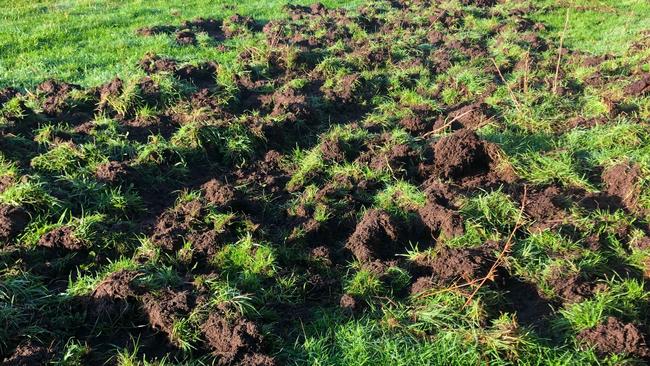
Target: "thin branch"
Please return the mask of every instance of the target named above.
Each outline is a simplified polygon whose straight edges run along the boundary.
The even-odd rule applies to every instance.
[[[566,13],[565,22],[563,31],[561,35],[558,54],[554,79],[553,86],[553,91],[552,89],[553,94],[557,94],[557,86],[559,74],[561,58],[562,58],[563,44],[568,26],[569,22],[569,8],[567,8]]]

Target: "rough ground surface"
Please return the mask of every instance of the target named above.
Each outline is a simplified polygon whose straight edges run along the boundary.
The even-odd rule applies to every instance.
[[[285,6],[283,18],[267,22],[238,14],[222,19],[203,17],[136,29],[134,37],[158,37],[181,49],[212,47],[238,54],[235,61],[206,60],[190,64],[166,55],[143,54],[137,65],[141,72],[89,88],[49,79],[30,92],[0,89],[0,358],[8,365],[64,364],[87,365],[155,363],[236,365],[333,364],[448,364],[585,364],[648,362],[648,278],[650,273],[649,176],[650,116],[649,39],[641,38],[623,55],[588,55],[559,45],[559,31],[527,17],[538,5],[529,1],[370,1],[355,9],[332,9],[322,4]],[[235,49],[226,47],[223,40],[255,42],[255,48]]]

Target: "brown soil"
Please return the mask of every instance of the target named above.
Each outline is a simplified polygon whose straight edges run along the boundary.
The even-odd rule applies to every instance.
[[[174,320],[183,315],[187,314],[193,306],[193,301],[187,291],[176,291],[169,289],[165,289],[159,295],[145,294],[142,299],[142,303],[144,311],[148,318],[152,328],[159,330],[167,334],[171,341],[173,338],[173,326]]]
[[[647,344],[643,333],[633,324],[623,322],[614,317],[608,317],[606,321],[593,328],[584,330],[577,335],[578,340],[588,346],[593,347],[599,355],[618,354],[625,354],[646,359],[650,357],[650,349]]]
[[[527,199],[525,205],[525,214],[534,221],[532,229],[539,230],[555,227],[562,224],[565,214],[564,210],[568,205],[568,198],[564,196],[559,188],[554,186],[550,186],[546,188],[538,190],[533,190],[527,193]]]
[[[212,313],[208,318],[201,328],[208,344],[211,348],[214,355],[218,357],[218,365],[241,364],[260,365],[275,365],[274,359],[261,353],[263,338],[255,324],[242,318],[233,320],[229,320],[217,313]]]
[[[359,311],[362,307],[362,300],[353,295],[347,294],[343,294],[340,299],[339,304],[340,308],[347,312],[351,314]]]
[[[203,211],[203,207],[199,201],[192,201],[185,203],[174,209],[163,212],[156,222],[152,238],[153,243],[165,250],[170,251],[178,250],[183,244],[183,240],[188,231],[193,223],[196,223]]]
[[[3,360],[2,366],[27,366],[44,365],[48,364],[52,356],[50,352],[47,348],[37,344],[32,341],[27,341],[17,347],[11,355]]]
[[[196,35],[194,32],[187,30],[183,30],[176,32],[175,39],[178,44],[183,45],[195,45],[196,43]]]
[[[74,89],[78,89],[79,87],[75,85],[48,79],[37,87],[37,92],[43,95],[45,99],[42,106],[43,111],[46,115],[55,116],[63,112],[69,92]]]
[[[456,284],[462,284],[483,278],[488,272],[494,261],[494,256],[490,253],[495,248],[493,243],[489,243],[480,248],[464,249],[449,248],[445,246],[437,250],[433,258],[428,257],[420,258],[415,261],[413,270],[416,275],[419,275],[411,288],[411,293],[415,294],[431,288]]]
[[[12,240],[26,227],[29,221],[29,216],[25,210],[20,207],[5,205],[0,205],[0,241],[4,242]]]
[[[0,176],[0,193],[4,192],[4,191],[15,183],[14,181],[14,177],[11,175],[2,175],[4,176]]]
[[[128,164],[123,162],[111,161],[100,165],[97,168],[95,175],[98,180],[109,183],[114,183],[124,181],[128,176],[130,170]]]
[[[218,207],[228,207],[235,201],[238,196],[238,194],[232,186],[221,181],[217,179],[212,179],[201,186],[204,192],[205,198],[209,203]]]
[[[1,89],[0,90],[0,107],[2,107],[5,103],[13,98],[17,95],[18,95],[18,91],[16,89],[12,88],[3,88]]]
[[[610,168],[603,173],[602,178],[606,188],[607,194],[620,198],[622,202],[628,209],[633,210],[635,209],[639,198],[641,188],[639,184],[642,175],[640,167],[637,165],[631,165],[627,163],[621,163]]]
[[[639,96],[644,95],[650,93],[650,72],[645,74],[641,75],[639,79],[635,81],[631,84],[627,86],[625,90],[625,94],[633,96]]]
[[[370,209],[365,214],[348,240],[346,246],[355,256],[359,261],[366,262],[376,259],[395,259],[395,254],[400,251],[399,244],[400,231],[394,219],[387,213],[383,211],[375,209]]]
[[[90,296],[93,301],[89,310],[94,314],[98,316],[102,316],[106,315],[112,318],[117,317],[126,311],[128,307],[128,303],[126,300],[135,296],[138,289],[134,288],[133,281],[138,275],[136,271],[121,270],[110,274],[96,288]]]
[[[550,286],[563,303],[575,303],[580,302],[592,296],[599,287],[597,284],[588,281],[578,274],[564,274],[560,269],[556,269],[549,277],[548,282]]]
[[[454,133],[439,140],[434,146],[435,167],[440,173],[445,178],[457,179],[480,174],[488,171],[491,160],[487,152],[484,144],[473,131],[464,129]]]
[[[425,206],[418,210],[423,223],[428,227],[433,237],[435,237],[439,234],[441,234],[446,238],[452,238],[464,234],[463,218],[456,212],[444,207],[437,203],[433,202],[428,202]]]
[[[170,59],[166,58],[162,58],[156,55],[152,54],[148,54],[139,62],[139,66],[146,72],[151,74],[161,72],[175,72],[178,64],[175,60]]]
[[[76,251],[84,249],[87,246],[82,241],[75,237],[74,230],[72,227],[66,226],[61,226],[50,231],[42,236],[37,244],[43,247],[55,249],[62,249]]]

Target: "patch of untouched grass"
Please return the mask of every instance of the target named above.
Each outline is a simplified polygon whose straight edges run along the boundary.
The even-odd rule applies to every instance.
[[[566,16],[566,8],[570,9],[565,45],[571,48],[595,54],[603,54],[607,53],[620,54],[625,52],[632,42],[638,40],[638,36],[641,32],[650,28],[650,3],[644,0],[564,0],[560,1],[543,1],[538,13],[534,14],[534,18],[548,24],[551,32],[559,35],[564,28]]]
[[[142,73],[135,67],[146,52],[153,52],[189,62],[211,59],[223,64],[232,61],[243,46],[255,46],[259,39],[231,40],[224,41],[227,51],[217,50],[217,44],[190,46],[180,46],[175,43],[173,36],[159,35],[152,37],[143,37],[136,35],[136,30],[143,27],[157,25],[178,25],[184,20],[200,17],[226,18],[235,13],[252,16],[261,23],[281,16],[285,1],[275,0],[265,2],[221,0],[217,1],[197,0],[183,1],[101,0],[44,0],[36,2],[23,0],[15,1],[1,0],[0,5],[0,88],[9,86],[31,88],[47,78],[55,78],[87,86],[98,85],[117,76],[124,77]],[[328,6],[355,6],[359,1],[326,0],[321,2]],[[292,1],[297,4],[311,4],[309,0]]]

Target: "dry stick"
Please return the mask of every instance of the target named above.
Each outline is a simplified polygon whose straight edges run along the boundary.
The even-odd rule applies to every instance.
[[[530,58],[530,49],[526,52],[525,65],[524,84],[524,94],[527,94],[528,92],[528,78],[529,70],[530,64],[529,66]]]
[[[524,189],[521,207],[519,212],[517,221],[505,244],[503,249],[491,267],[487,274],[483,278],[479,284],[468,298],[464,305],[463,304],[463,309],[470,303],[472,299],[489,278],[493,278],[496,270],[503,260],[503,259],[510,249],[512,244],[512,241],[516,232],[520,228],[527,197],[527,187],[528,186],[524,185]]]
[[[506,81],[501,72],[493,57],[491,60],[497,71],[501,79],[507,88],[518,112],[520,112],[521,114],[520,105],[514,93]]]
[[[560,67],[561,58],[562,56],[563,44],[566,33],[568,27],[569,19],[569,8],[566,9],[566,14],[564,27],[563,31],[561,35],[558,54],[554,79],[553,86],[553,91],[552,89],[553,94],[557,94],[557,85]]]
[[[473,108],[469,110],[458,115],[448,122],[447,122],[442,126],[438,128],[428,132],[423,135],[422,137],[426,137],[432,134],[434,134],[438,132],[443,130],[448,127],[454,122],[458,120],[464,116],[474,111],[474,109]]]

